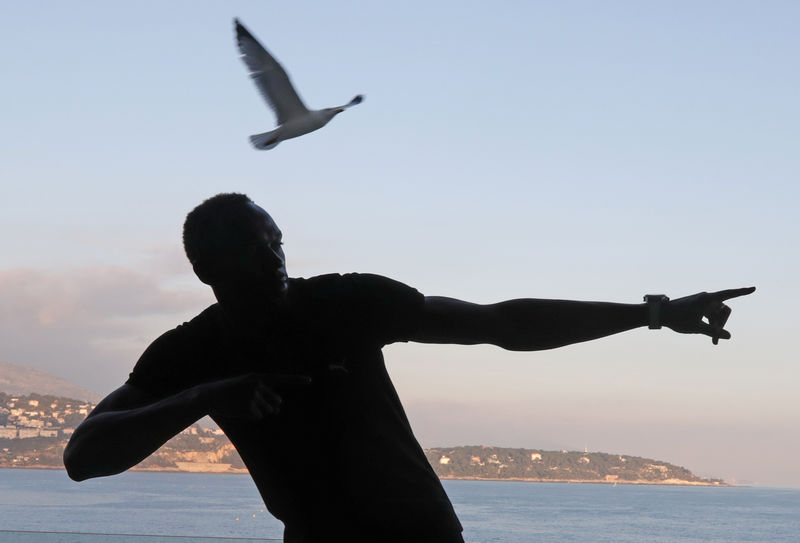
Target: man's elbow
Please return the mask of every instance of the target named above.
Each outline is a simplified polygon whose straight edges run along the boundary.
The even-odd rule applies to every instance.
[[[79,482],[91,478],[91,476],[86,468],[86,463],[81,458],[73,441],[70,441],[66,447],[63,454],[63,463],[69,477],[73,480]]]
[[[80,482],[84,481],[91,478],[89,474],[73,466],[73,467],[68,466],[65,461],[65,465],[67,474],[73,481]]]
[[[98,477],[111,474],[104,471],[101,467],[102,462],[98,462],[100,457],[81,443],[79,436],[73,435],[72,439],[68,442],[63,454],[63,462],[68,476],[73,480],[79,482],[92,478]]]

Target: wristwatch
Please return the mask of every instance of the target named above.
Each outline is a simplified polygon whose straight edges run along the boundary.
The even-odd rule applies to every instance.
[[[644,302],[648,305],[649,315],[649,329],[661,329],[661,308],[662,304],[669,301],[669,298],[663,294],[648,294],[643,297]]]

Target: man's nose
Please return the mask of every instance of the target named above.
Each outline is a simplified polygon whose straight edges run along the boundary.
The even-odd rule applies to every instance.
[[[271,264],[277,265],[279,267],[285,264],[285,259],[282,249],[275,249],[270,247],[267,252],[267,256],[268,260]]]

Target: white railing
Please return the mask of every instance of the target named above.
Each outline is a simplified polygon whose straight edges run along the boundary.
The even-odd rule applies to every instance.
[[[0,530],[0,543],[99,543],[103,542],[116,543],[244,543],[260,543],[274,541],[282,541],[282,539],[252,538],[208,537],[184,536],[148,535],[64,532],[22,531],[16,531]]]

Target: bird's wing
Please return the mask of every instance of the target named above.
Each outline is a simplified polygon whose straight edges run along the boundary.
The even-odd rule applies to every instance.
[[[261,94],[276,114],[278,124],[282,124],[288,119],[305,114],[308,110],[296,92],[285,70],[241,23],[235,20],[237,42],[242,58],[248,69],[250,77],[254,80]]]

